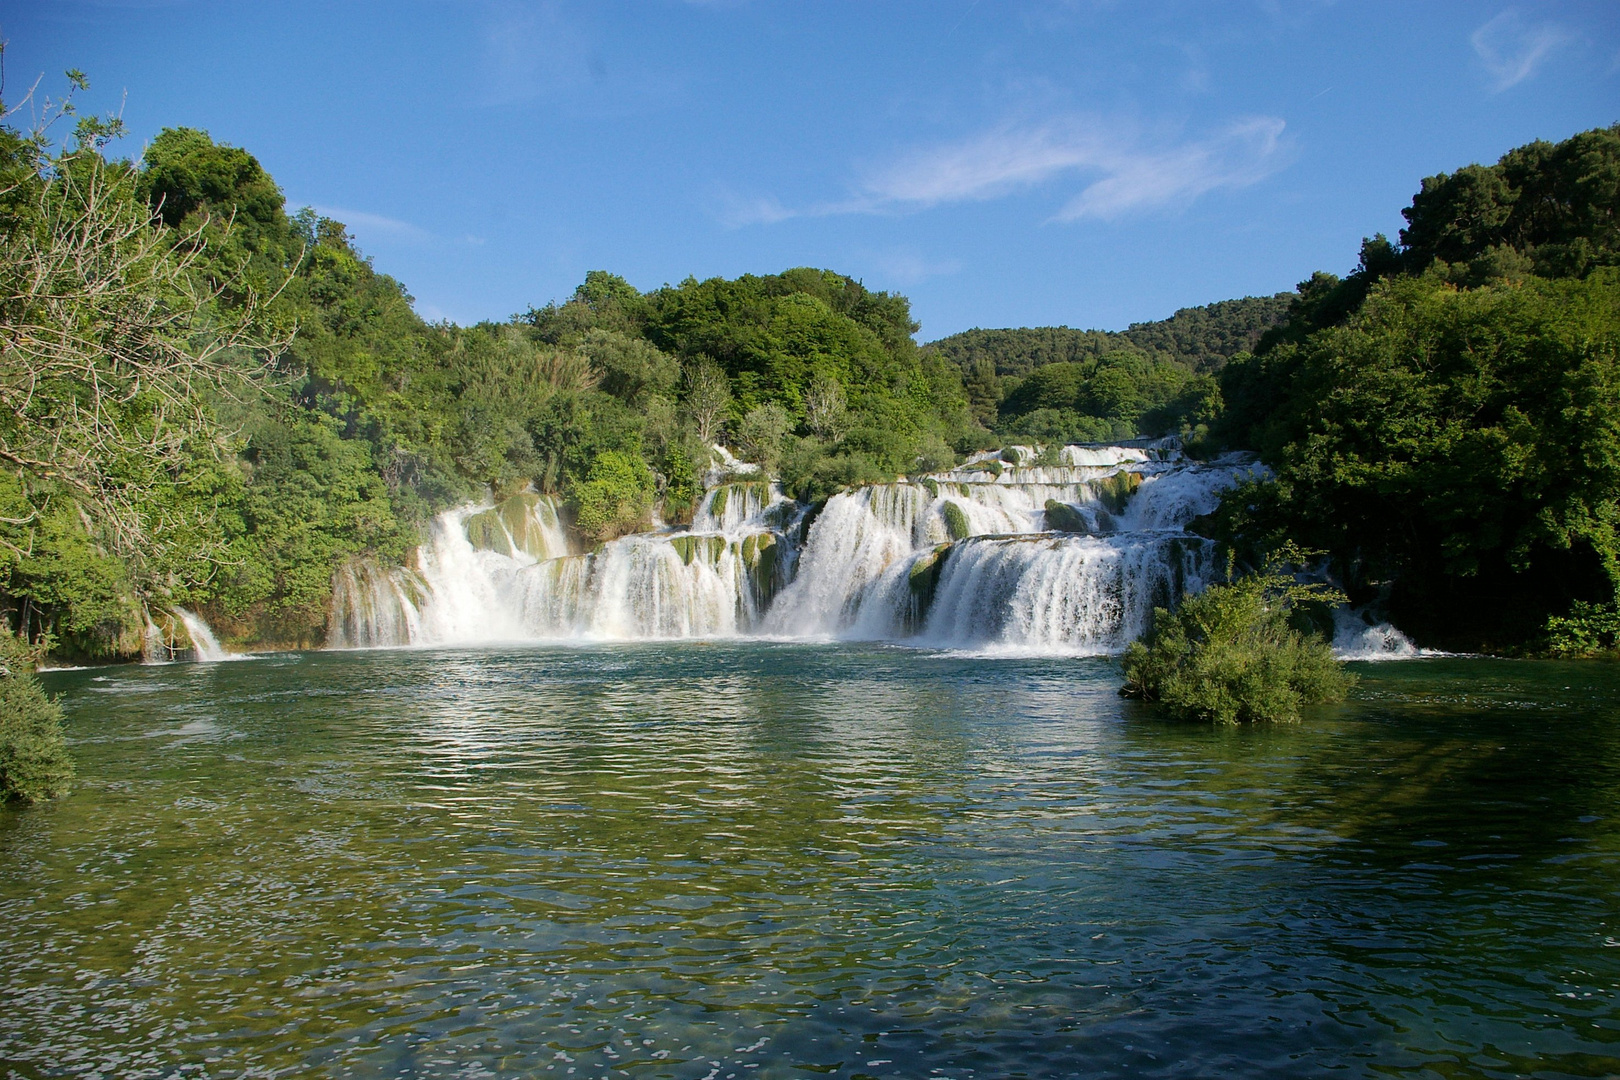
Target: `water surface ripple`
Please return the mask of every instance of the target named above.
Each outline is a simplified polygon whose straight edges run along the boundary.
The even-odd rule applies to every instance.
[[[83,779],[65,802],[0,818],[0,1070],[19,1077],[999,1077],[1271,1075],[1603,1076],[1620,1072],[1620,669],[1608,666],[1431,660],[1367,668],[1355,702],[1292,726],[1233,732],[1159,722],[1116,696],[1118,667],[1107,660],[983,659],[893,648],[752,643],[297,654],[238,663],[57,672]]]

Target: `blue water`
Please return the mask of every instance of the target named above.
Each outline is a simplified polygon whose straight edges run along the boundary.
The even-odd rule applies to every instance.
[[[1473,1076],[1620,1074],[1620,667],[1447,659],[1364,667],[1355,700],[1293,725],[1233,731],[1165,722],[1117,695],[1118,667],[1107,660],[986,659],[881,647],[714,644],[283,655],[236,663],[56,672],[82,777],[68,800],[0,819],[0,1076],[650,1077]]]

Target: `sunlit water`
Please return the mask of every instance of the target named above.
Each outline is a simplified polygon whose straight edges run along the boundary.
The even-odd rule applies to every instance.
[[[1161,722],[1115,696],[1119,670],[1110,660],[992,659],[875,647],[748,644],[310,654],[238,663],[57,672],[83,779],[65,802],[0,818],[0,1071],[16,1076],[703,1077],[1602,1075],[1620,1072],[1620,667],[1444,660],[1365,666],[1356,702],[1293,726],[1231,731]]]

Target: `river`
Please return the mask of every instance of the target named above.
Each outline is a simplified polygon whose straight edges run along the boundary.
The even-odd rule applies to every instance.
[[[239,662],[55,671],[82,777],[69,799],[0,818],[0,1066],[21,1077],[806,1077],[1614,1075],[1620,1064],[1620,666],[1452,659],[1366,664],[1353,701],[1293,725],[1234,730],[1168,723],[1117,697],[1118,663],[1103,657],[982,655],[880,644],[732,641],[288,653]]]

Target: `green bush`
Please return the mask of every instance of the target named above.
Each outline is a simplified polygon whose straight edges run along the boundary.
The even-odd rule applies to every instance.
[[[1546,621],[1547,652],[1558,657],[1588,657],[1600,655],[1620,649],[1620,607],[1615,604],[1594,604],[1576,601],[1567,616],[1553,616]]]
[[[1284,573],[1273,568],[1187,597],[1175,613],[1156,608],[1151,631],[1129,647],[1123,660],[1127,683],[1120,693],[1154,703],[1173,717],[1222,723],[1299,720],[1301,706],[1342,700],[1356,679],[1334,657],[1325,639],[1297,628],[1305,606],[1341,599],[1323,586],[1300,586]]]
[[[620,451],[608,451],[599,455],[592,464],[585,481],[574,486],[572,496],[576,512],[576,525],[581,532],[595,540],[608,540],[637,530],[642,526],[652,502],[653,480],[649,469],[640,457]]]
[[[48,696],[33,673],[31,649],[11,633],[0,631],[0,802],[33,803],[64,794],[75,772],[61,729],[62,712],[55,700]]]

